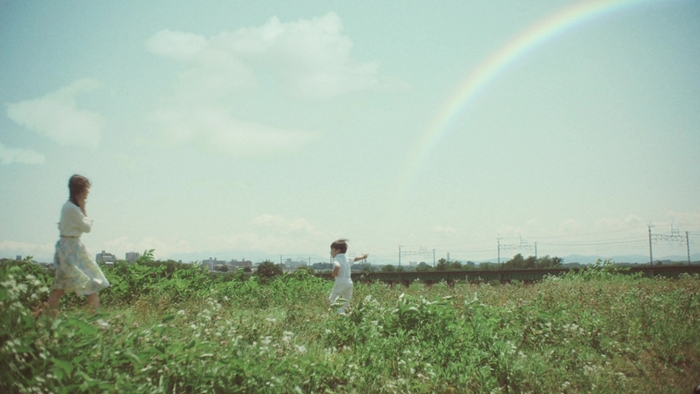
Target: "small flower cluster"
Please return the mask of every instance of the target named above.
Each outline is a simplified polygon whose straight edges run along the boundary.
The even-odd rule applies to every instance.
[[[39,280],[34,275],[28,274],[23,278],[8,274],[5,281],[0,282],[0,287],[4,288],[7,296],[6,301],[0,301],[0,307],[8,305],[10,309],[17,311],[22,311],[26,312],[22,301],[33,303],[39,300],[40,294],[48,293],[49,289]]]
[[[289,331],[284,331],[280,340],[275,340],[273,336],[269,335],[261,336],[258,341],[252,342],[252,347],[257,349],[258,355],[263,356],[269,356],[280,357],[291,352],[302,355],[307,353],[306,346],[297,344],[294,340],[295,334]]]
[[[404,350],[402,353],[402,357],[398,360],[397,364],[399,368],[399,372],[410,378],[416,377],[422,380],[427,380],[435,377],[436,375],[431,364],[422,360],[421,357],[421,352],[417,349],[412,350]]]

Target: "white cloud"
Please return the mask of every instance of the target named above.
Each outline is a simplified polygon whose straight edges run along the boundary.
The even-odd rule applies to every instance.
[[[320,18],[287,23],[280,22],[278,18],[273,17],[262,27],[240,29],[232,33],[223,33],[211,40],[213,44],[229,50],[250,62],[273,67],[277,75],[289,92],[308,97],[331,97],[353,92],[379,88],[383,81],[378,74],[379,63],[375,62],[360,62],[352,58],[350,54],[353,44],[350,38],[341,34],[343,28],[341,20],[336,14],[331,12]]]
[[[251,223],[257,226],[265,226],[269,227],[278,228],[284,227],[286,221],[283,217],[274,215],[265,214],[252,219]]]
[[[247,91],[257,86],[253,70],[231,51],[217,47],[204,37],[193,34],[164,30],[151,37],[146,43],[147,48],[153,53],[192,66],[181,74],[169,104],[178,104],[184,106],[207,104],[214,104],[236,92]]]
[[[666,214],[663,222],[656,222],[653,224],[657,227],[665,227],[669,232],[672,225],[675,231],[676,230],[683,232],[686,231],[695,231],[700,230],[700,209],[693,212],[684,212],[670,211]]]
[[[262,27],[242,28],[232,32],[223,32],[209,39],[195,34],[162,30],[147,40],[146,46],[152,53],[194,66],[181,81],[188,80],[187,86],[195,86],[189,82],[211,79],[227,81],[226,87],[255,86],[254,69],[269,71],[280,81],[288,93],[307,97],[326,98],[358,91],[371,90],[393,86],[396,82],[378,75],[379,64],[375,62],[361,62],[350,56],[353,44],[350,38],[342,34],[343,26],[339,16],[331,12],[322,17],[294,22],[282,23],[277,17],[273,17]]]
[[[5,165],[14,163],[33,164],[40,164],[44,163],[45,159],[43,155],[37,152],[30,150],[18,149],[14,149],[5,147],[1,142],[0,145],[0,162]]]
[[[290,220],[279,216],[266,214],[255,218],[251,221],[253,231],[220,237],[216,240],[218,248],[225,249],[234,249],[272,253],[306,253],[313,250],[325,250],[327,241],[331,238],[325,233],[318,230],[306,220],[301,218]]]
[[[194,251],[191,245],[188,241],[180,239],[168,239],[164,240],[153,237],[148,237],[138,240],[131,240],[127,237],[122,237],[111,240],[104,243],[106,252],[114,253],[118,259],[125,259],[125,252],[137,252],[141,254],[147,250],[154,249],[154,259],[163,259],[168,257],[162,257],[182,253],[188,253]]]
[[[249,157],[266,156],[286,152],[293,152],[302,148],[315,138],[315,134],[301,131],[280,129],[253,122],[243,122],[233,117],[227,109],[214,107],[176,108],[163,108],[154,113],[151,119],[163,126],[159,133],[167,143],[186,144],[207,152],[234,157]]]
[[[100,114],[76,108],[75,97],[79,94],[93,91],[103,86],[98,81],[90,79],[82,79],[57,91],[36,99],[7,104],[7,116],[18,124],[48,137],[61,145],[70,145],[94,148],[98,146],[102,129],[104,125],[104,121]]]
[[[13,258],[17,255],[21,255],[23,258],[29,255],[33,256],[40,261],[49,262],[45,256],[53,256],[55,249],[54,243],[37,244],[24,242],[19,242],[7,240],[4,240],[0,242],[0,257],[6,256]]]
[[[207,237],[205,241],[200,241],[194,246],[190,241],[175,237],[166,239],[154,237],[148,237],[141,239],[135,239],[125,236],[102,242],[100,248],[108,252],[113,253],[120,259],[124,258],[126,252],[132,251],[141,253],[145,250],[154,249],[154,258],[159,259],[166,259],[176,255],[197,253],[205,251],[215,253],[222,251],[244,251],[268,253],[307,253],[311,251],[326,251],[330,237],[303,218],[289,219],[280,216],[267,214],[253,218],[249,224],[248,228],[244,228],[238,233]],[[101,250],[94,250],[87,246],[90,252],[97,253]]]
[[[573,219],[568,219],[561,223],[559,233],[563,235],[576,234],[580,231],[581,227],[581,224],[577,221]]]
[[[592,229],[594,233],[622,232],[637,233],[645,231],[647,230],[646,224],[643,219],[635,215],[629,215],[624,218],[607,218],[596,221]]]
[[[256,90],[261,78],[272,79],[276,94],[294,98],[324,99],[354,92],[390,88],[395,83],[378,75],[378,62],[359,62],[351,56],[352,40],[341,33],[343,28],[340,18],[333,12],[319,18],[283,23],[275,16],[261,27],[243,28],[208,38],[196,34],[166,30],[160,31],[147,40],[146,47],[152,53],[186,65],[187,69],[181,73],[171,95],[163,98],[160,108],[153,113],[151,118],[159,127],[160,135],[168,142],[195,146],[204,151],[221,153],[236,157],[262,156],[299,150],[316,138],[318,134],[297,130],[293,130],[239,120],[231,113],[231,97]]]
[[[207,44],[207,40],[202,36],[187,33],[175,32],[164,30],[159,32],[147,40],[146,45],[149,50],[156,54],[171,58],[171,59],[184,62],[189,62],[194,61],[199,53],[203,51]]]
[[[439,225],[433,227],[433,231],[436,233],[443,235],[452,235],[457,234],[457,232],[453,227],[449,226],[439,226]]]
[[[287,220],[280,216],[265,214],[253,219],[251,223],[256,226],[264,227],[269,230],[284,233],[304,232],[309,233],[314,233],[314,227],[307,221],[305,219],[299,218],[292,220]]]

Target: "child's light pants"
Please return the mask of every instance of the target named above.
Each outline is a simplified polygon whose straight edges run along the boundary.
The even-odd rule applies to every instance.
[[[340,296],[345,300],[342,306],[336,310],[338,314],[343,314],[349,304],[352,297],[353,289],[353,283],[342,284],[344,283],[336,283],[329,297],[329,300],[332,305]]]

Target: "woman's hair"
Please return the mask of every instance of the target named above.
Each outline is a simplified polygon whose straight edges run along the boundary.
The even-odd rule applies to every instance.
[[[334,249],[338,250],[342,253],[346,253],[347,249],[347,239],[340,239],[335,241],[331,244],[331,248]]]
[[[82,193],[91,186],[90,182],[86,177],[76,174],[69,179],[68,186],[70,195],[69,196],[69,200],[75,205],[80,207],[77,200],[77,196]],[[80,208],[84,210],[83,206]]]

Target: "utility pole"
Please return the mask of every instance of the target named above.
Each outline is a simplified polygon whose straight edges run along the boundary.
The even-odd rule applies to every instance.
[[[659,234],[651,234],[651,228],[655,226],[649,224],[649,233],[650,255],[650,264],[653,264],[652,244],[660,241],[664,241],[670,243],[678,242],[681,246],[684,242],[686,245],[688,264],[690,264],[689,232],[686,231],[685,238],[681,235],[679,230],[676,230],[671,227],[671,235]]]
[[[437,266],[436,265],[435,253],[436,251],[437,250],[433,249],[433,267]]]
[[[497,238],[498,244],[498,264],[500,267],[501,261],[500,257],[501,255],[501,251],[517,250],[521,250],[525,249],[528,250],[528,253],[532,253],[534,250],[535,258],[537,258],[537,244],[535,241],[534,245],[530,245],[527,241],[523,241],[521,235],[519,244],[501,244],[500,241],[503,238]]]
[[[400,268],[401,265],[401,249],[402,245],[399,245],[398,248],[399,252],[398,259],[398,264]]]
[[[648,225],[649,241],[650,260],[650,265],[653,265],[653,261],[652,244],[652,237],[651,228],[654,226],[650,224]]]
[[[498,247],[498,266],[500,266],[500,242],[501,238],[497,237]]]

